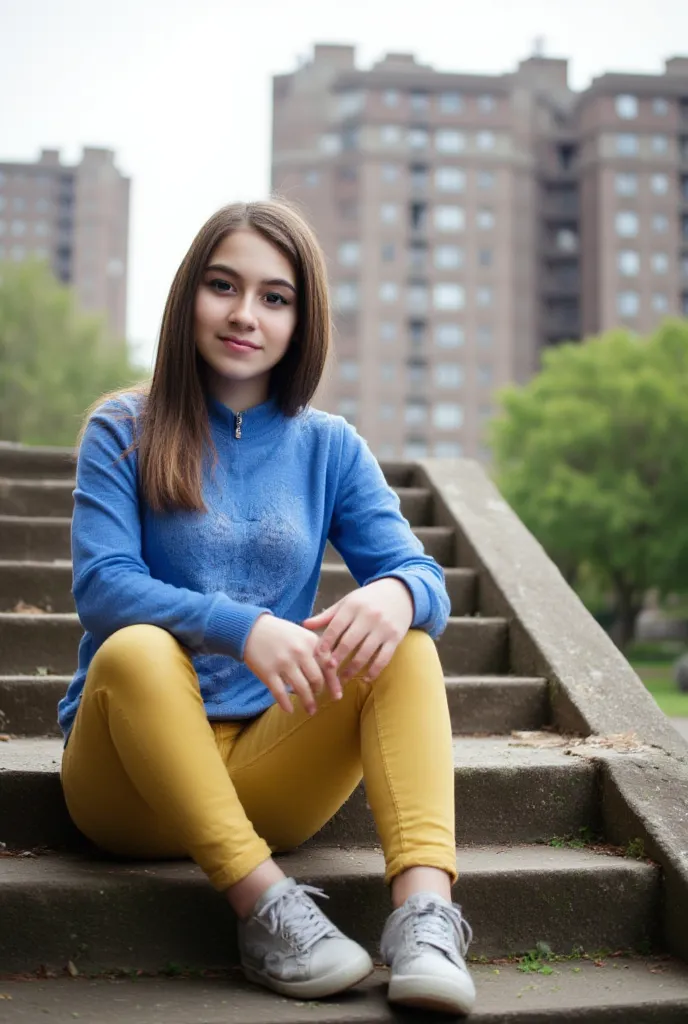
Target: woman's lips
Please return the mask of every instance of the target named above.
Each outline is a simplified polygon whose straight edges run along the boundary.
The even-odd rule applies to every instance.
[[[232,336],[228,337],[221,337],[220,339],[225,346],[232,351],[237,351],[250,352],[258,349],[258,346],[249,341]]]

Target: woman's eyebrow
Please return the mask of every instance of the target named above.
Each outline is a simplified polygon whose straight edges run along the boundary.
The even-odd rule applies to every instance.
[[[214,264],[206,267],[206,272],[215,271],[219,271],[242,280],[242,275],[228,265],[224,264]],[[281,286],[289,289],[296,294],[296,289],[293,284],[285,279],[277,278],[264,280],[260,284],[271,286]]]

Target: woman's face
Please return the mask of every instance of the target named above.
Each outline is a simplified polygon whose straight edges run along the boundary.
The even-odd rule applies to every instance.
[[[236,412],[264,402],[268,396],[270,372],[285,354],[295,329],[297,320],[296,274],[287,258],[258,232],[247,227],[237,229],[224,239],[212,253],[197,292],[195,306],[195,337],[197,349],[208,367],[208,385],[213,396]]]

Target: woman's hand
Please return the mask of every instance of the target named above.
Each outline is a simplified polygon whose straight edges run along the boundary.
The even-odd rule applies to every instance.
[[[339,699],[343,693],[332,659],[316,658],[314,653],[320,639],[300,625],[264,613],[255,622],[246,641],[244,652],[244,662],[255,675],[265,684],[284,711],[291,713],[294,709],[287,690],[288,685],[296,694],[309,714],[314,714],[317,709],[315,696],[327,686],[334,699]]]
[[[351,652],[360,647],[339,678],[345,682],[356,675],[368,664],[365,679],[372,682],[389,663],[398,645],[410,628],[414,613],[413,599],[406,585],[397,578],[385,577],[350,593],[326,610],[304,621],[301,625],[309,630],[319,630],[326,626],[325,631],[313,650],[319,664],[331,665],[333,658],[335,670]]]

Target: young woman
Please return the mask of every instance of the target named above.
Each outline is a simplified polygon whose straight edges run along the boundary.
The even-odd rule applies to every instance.
[[[238,916],[241,963],[248,978],[289,997],[318,998],[338,992],[364,979],[374,968],[368,953],[334,927],[310,896],[319,892],[286,877],[271,854],[296,847],[320,829],[344,803],[362,778],[382,844],[394,908],[382,933],[382,955],[391,967],[389,999],[398,1003],[467,1014],[476,996],[464,959],[471,935],[450,893],[456,876],[452,741],[443,675],[433,639],[444,629],[449,608],[442,571],[414,536],[367,445],[343,419],[309,407],[324,368],[331,334],[324,256],[300,214],[282,201],[224,207],[201,228],[177,272],[166,303],[154,373],[147,386],[107,397],[91,412],[80,440],[72,533],[75,602],[84,630],[77,671],[58,712],[66,739],[61,778],[70,815],[82,832],[106,851],[138,858],[193,857]],[[360,587],[320,614],[312,614],[326,541],[341,553]]]

